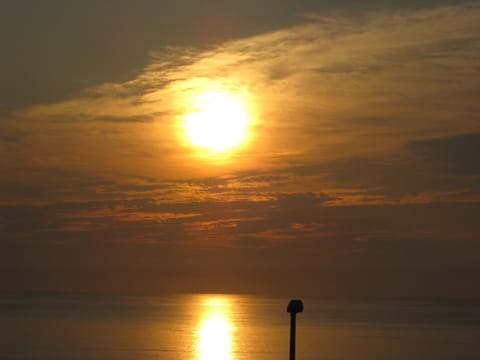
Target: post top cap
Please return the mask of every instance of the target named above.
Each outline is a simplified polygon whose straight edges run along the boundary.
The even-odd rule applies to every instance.
[[[292,313],[304,312],[303,311],[304,307],[302,301],[299,299],[292,299],[289,303],[287,307],[287,312]]]

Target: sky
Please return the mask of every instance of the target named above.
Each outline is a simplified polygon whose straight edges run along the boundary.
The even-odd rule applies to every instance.
[[[0,242],[0,291],[10,293],[97,293],[139,295],[157,295],[175,292],[211,292],[334,297],[479,298],[480,262],[480,5],[472,1],[315,1],[311,0],[219,1],[4,1],[0,3]],[[195,100],[213,91],[239,98],[248,118],[247,134],[241,144],[222,153],[195,146],[186,134],[185,117],[199,111]]]

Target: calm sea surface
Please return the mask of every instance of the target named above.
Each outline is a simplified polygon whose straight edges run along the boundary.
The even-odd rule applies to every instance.
[[[62,359],[142,360],[146,359],[227,360],[261,360],[288,359],[289,331],[289,316],[286,312],[287,299],[272,298],[238,295],[180,295],[167,297],[105,297],[71,296],[36,297],[0,296],[0,359]],[[297,360],[326,359],[362,360],[367,359],[436,359],[480,359],[480,302],[444,301],[370,301],[326,301],[304,298],[305,311],[297,316]]]

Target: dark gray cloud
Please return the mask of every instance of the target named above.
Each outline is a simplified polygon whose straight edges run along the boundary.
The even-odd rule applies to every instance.
[[[147,116],[145,115],[143,116],[102,116],[96,117],[92,120],[99,122],[124,123],[140,123],[149,122],[154,120],[151,116]]]
[[[2,45],[2,57],[0,61],[0,111],[38,103],[57,101],[76,95],[83,89],[106,82],[120,82],[135,77],[148,62],[147,54],[154,50],[160,50],[168,46],[187,46],[213,43],[251,35],[295,24],[302,20],[301,15],[316,12],[326,13],[392,8],[405,8],[454,3],[459,1],[424,1],[420,3],[412,1],[315,1],[311,0],[293,1],[240,1],[236,0],[222,1],[196,1],[192,0],[170,1],[84,1],[75,3],[58,0],[40,1],[2,1],[0,8],[0,38]]]
[[[480,134],[473,133],[448,137],[407,142],[398,152],[384,156],[384,154],[375,154],[368,157],[361,157],[355,156],[339,158],[332,161],[303,163],[292,161],[290,165],[277,171],[285,176],[313,177],[318,179],[319,189],[326,186],[362,191],[364,195],[380,196],[386,199],[415,195],[426,192],[444,192],[465,189],[473,196],[478,195],[480,190],[476,176],[480,174]]]
[[[4,130],[0,136],[0,141],[11,143],[20,143],[28,136],[33,132],[27,131],[9,131],[9,129],[4,129]]]
[[[131,1],[86,1],[78,3],[59,1],[48,1],[40,3],[33,1],[24,2],[4,1],[0,8],[2,55],[0,66],[0,110],[25,106],[29,104],[56,101],[75,95],[84,88],[111,81],[120,82],[134,77],[147,64],[149,51],[161,49],[169,45],[184,46],[216,42],[280,27],[293,22],[302,6],[291,4],[284,5],[260,3],[250,4],[238,1],[187,1],[178,2]]]
[[[415,141],[410,144],[410,148],[417,154],[434,165],[438,165],[444,168],[449,174],[460,175],[480,175],[480,133],[471,133],[442,138]]]

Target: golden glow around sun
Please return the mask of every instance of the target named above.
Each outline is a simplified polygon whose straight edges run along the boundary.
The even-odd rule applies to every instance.
[[[184,117],[184,126],[188,140],[193,146],[216,152],[223,152],[239,146],[245,139],[247,135],[247,129],[249,121],[249,117],[245,102],[243,101],[241,97],[225,91],[214,91],[204,93],[195,97],[192,111]]]

